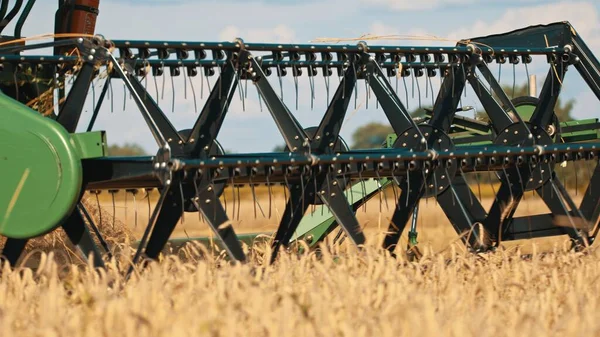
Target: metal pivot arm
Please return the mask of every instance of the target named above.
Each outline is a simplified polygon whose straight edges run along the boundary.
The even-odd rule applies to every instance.
[[[287,145],[291,152],[295,152],[299,151],[307,146],[309,142],[309,138],[299,123],[278,96],[268,81],[267,77],[255,57],[250,57],[250,64],[252,69],[256,74],[252,80],[264,101]]]
[[[520,119],[510,101],[487,67],[484,64],[478,65],[483,75],[490,84],[493,91],[500,99],[503,105],[509,104],[510,114],[493,98],[491,94],[477,76],[474,70],[467,76],[468,80],[483,106],[491,121],[491,125],[494,129],[495,133],[498,134],[510,125],[520,121]]]
[[[545,129],[552,121],[554,115],[554,111],[562,88],[562,83],[567,70],[567,64],[561,62],[558,64],[552,64],[545,81],[539,96],[539,101],[530,119],[530,123],[535,126],[540,127]]]
[[[383,72],[376,62],[371,59],[367,61],[367,70],[366,75],[368,79],[368,83],[372,89],[381,105],[383,110],[386,115],[395,133],[399,135],[411,128],[416,129],[422,140],[424,137],[411,117],[406,108],[402,103],[385,77]],[[363,57],[368,59],[368,55]]]
[[[94,65],[90,63],[84,63],[62,107],[57,118],[57,120],[68,132],[73,133],[76,131],[83,109],[87,95],[89,89],[94,75]]]
[[[234,66],[230,60],[223,69],[219,78],[213,88],[204,106],[189,135],[185,141],[186,145],[185,150],[193,157],[197,157],[203,150],[208,150],[215,139],[216,139],[222,125],[238,83]]]
[[[170,150],[167,140],[151,114],[141,98],[138,94],[128,76],[122,68],[119,63],[117,59],[111,54],[109,54],[109,59],[113,65],[113,69],[116,71],[118,76],[122,79],[126,86],[130,91],[141,113],[147,124],[157,143],[161,148]]]
[[[349,66],[346,70],[342,79],[330,103],[326,112],[313,136],[313,143],[312,150],[320,153],[324,152],[327,147],[333,148],[335,142],[337,142],[344,118],[345,117],[352,93],[356,85],[357,76],[355,67]]]
[[[95,267],[104,268],[104,262],[102,259],[102,255],[95,242],[85,223],[82,215],[78,208],[75,208],[71,215],[62,226],[63,229],[72,243],[76,246],[79,254],[85,262],[91,253],[93,256],[93,263]]]
[[[145,109],[154,121],[160,133],[164,136],[169,144],[176,144],[175,146],[170,145],[171,149],[173,155],[181,154],[182,151],[179,145],[183,142],[183,138],[179,134],[175,128],[151,96],[145,89],[140,81],[136,78],[132,69],[127,63],[125,66],[127,70],[125,73],[126,78],[122,80],[131,84],[130,90],[132,91],[132,94],[140,98],[135,100],[140,109]]]

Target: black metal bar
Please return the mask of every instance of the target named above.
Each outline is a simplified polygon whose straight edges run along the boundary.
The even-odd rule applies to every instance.
[[[428,124],[438,128],[447,133],[453,122],[457,107],[460,102],[461,96],[466,84],[466,74],[467,70],[457,67],[449,74],[445,76],[440,90],[432,111],[432,115]]]
[[[575,67],[599,100],[600,98],[600,63],[585,43],[578,34],[571,33],[571,39],[574,47],[573,54],[579,56],[580,61],[575,63]]]
[[[32,8],[37,0],[29,0],[24,8],[24,9],[19,18],[15,26],[14,33],[15,38],[19,39],[20,37],[21,39],[22,28],[26,20],[30,13]]]
[[[23,1],[24,0],[16,0],[15,5],[9,12],[0,22],[0,34],[4,29],[10,22],[18,13],[22,5]]]
[[[18,260],[22,254],[29,240],[27,239],[21,239],[7,238],[4,246],[1,255],[5,257],[11,267],[15,267]]]
[[[562,88],[562,81],[564,80],[564,76],[567,70],[567,64],[556,64],[552,66],[549,71],[539,96],[539,102],[534,111],[530,119],[530,123],[535,126],[541,127],[545,129],[552,121],[554,115],[554,111]]]
[[[367,63],[368,82],[381,105],[382,109],[386,115],[395,133],[399,135],[412,128],[419,130],[416,124],[403,104],[385,77],[379,66],[372,60]]]
[[[502,239],[504,234],[510,229],[509,225],[513,215],[524,193],[524,186],[522,186],[518,183],[514,185],[503,175],[502,183],[491,206],[487,216],[483,223],[484,227],[498,240]],[[522,181],[528,181],[531,174],[529,170],[519,169]],[[517,175],[516,172],[511,170],[509,174],[511,177]],[[513,186],[517,186],[517,188],[513,190]]]
[[[177,183],[169,189],[169,190],[162,206],[157,216],[156,224],[153,228],[149,238],[144,252],[146,257],[150,259],[156,260],[168,241],[181,217],[183,209],[181,194],[182,193],[181,188]]]
[[[94,66],[90,63],[84,63],[80,70],[76,79],[58,115],[57,120],[69,133],[74,133],[78,125],[89,89],[94,75]]]
[[[195,157],[200,154],[203,149],[208,148],[217,137],[227,112],[228,108],[236,89],[238,82],[235,73],[235,69],[232,63],[228,62],[214,86],[202,110],[193,127],[191,132],[185,141],[187,150],[191,156]]]
[[[260,65],[254,57],[250,57],[250,65],[257,74],[254,82],[258,91],[263,99],[287,145],[291,152],[302,151],[308,144],[308,137],[300,124],[277,95],[269,82]]]
[[[359,246],[365,244],[365,237],[352,208],[345,197],[343,192],[336,180],[323,183],[318,194],[323,203],[328,206],[329,210],[334,216],[338,224],[343,228],[347,235],[355,245]]]
[[[151,114],[150,113],[141,98],[137,93],[133,85],[129,80],[128,75],[124,72],[116,58],[111,54],[107,55],[113,66],[113,69],[117,72],[118,76],[122,79],[124,83],[132,93],[132,95],[140,111],[156,141],[158,145],[162,148],[169,145],[168,144],[167,140]],[[177,133],[177,138],[181,139],[178,134]],[[167,123],[169,123],[167,119]]]
[[[514,119],[502,108],[483,84],[479,78],[477,78],[473,72],[468,78],[468,80],[472,87],[475,93],[478,97],[491,121],[491,126],[497,134],[498,134],[510,125],[518,121],[515,117]],[[493,87],[503,94],[504,93],[501,88],[495,88],[494,84],[499,87],[497,83],[492,84]],[[516,112],[513,116],[517,116]],[[496,91],[497,95],[498,91]]]
[[[109,259],[113,258],[112,257],[112,253],[108,244],[105,240],[99,229],[85,206],[82,202],[78,202],[78,208],[79,210],[88,222],[92,230],[96,236],[100,243],[104,249]]]
[[[182,148],[178,146],[183,139],[176,129],[165,115],[158,105],[146,90],[141,82],[135,77],[133,73],[129,72],[127,74],[127,78],[131,84],[131,90],[140,98],[141,102],[136,102],[139,107],[141,103],[148,112],[151,117],[155,122],[162,135],[165,137],[170,146],[173,155],[177,155],[182,153]]]
[[[93,112],[93,114],[88,125],[87,132],[91,131],[94,125],[98,115],[103,103],[105,97],[110,85],[111,78],[107,77],[96,106]]]
[[[301,186],[301,184],[290,185],[290,195],[272,245],[272,253],[270,263],[273,264],[276,260],[280,248],[282,244],[287,246],[304,215],[309,206],[310,194],[313,189],[307,186]]]
[[[199,188],[198,201],[193,200],[195,207],[202,212],[210,227],[223,244],[229,256],[239,262],[246,262],[246,257],[237,236],[219,199],[212,190],[208,189],[209,185],[205,183],[204,186]]]
[[[93,263],[94,267],[104,268],[104,263],[101,252],[96,245],[85,223],[84,219],[78,209],[76,208],[62,226],[63,229],[72,243],[76,246],[80,255],[86,262],[91,253],[93,256]]]
[[[478,228],[473,227],[474,224],[482,222],[486,218],[486,213],[483,207],[468,185],[463,176],[457,174],[454,178],[448,188],[437,196],[437,201],[456,231],[459,235],[472,230],[468,242],[474,247],[483,241],[484,233],[480,233]]]
[[[138,263],[141,256],[147,245],[148,240],[149,236],[155,227],[161,210],[164,205],[168,195],[172,187],[173,186],[169,185],[165,186],[161,192],[160,197],[157,203],[149,220],[148,224],[144,233],[141,239],[136,253],[133,258],[132,263],[125,276],[125,280],[128,280],[132,273],[134,272],[136,264]]]
[[[501,108],[504,112],[505,116],[499,117],[498,115],[498,119],[502,119],[509,120],[513,123],[523,123],[522,118],[521,118],[512,102],[502,88],[486,64],[482,63],[478,63],[477,67],[491,87],[492,91],[496,94],[500,102]],[[526,126],[523,124],[523,126],[526,130]],[[497,113],[500,115],[500,112]]]
[[[341,81],[313,137],[313,142],[312,150],[322,152],[332,144],[336,143],[342,126],[353,91],[356,85],[356,72],[354,66],[349,66],[345,72]]]
[[[415,172],[400,186],[402,190],[399,197],[397,206],[393,214],[386,236],[384,237],[383,248],[388,250],[393,253],[404,230],[415,208],[414,206],[418,203],[424,192],[424,183],[423,178],[420,172]]]

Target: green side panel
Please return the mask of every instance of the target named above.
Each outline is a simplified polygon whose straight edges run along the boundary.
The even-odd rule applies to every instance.
[[[103,157],[107,156],[108,150],[105,131],[92,131],[94,132],[76,133],[71,135],[71,140],[74,147],[76,148],[81,159],[87,159]]]
[[[331,226],[335,220],[333,216],[326,205],[319,205],[315,207],[314,212],[308,211],[301,221],[291,240],[292,241],[302,238],[311,246],[315,245],[322,239],[324,235],[328,234]],[[362,184],[358,182],[345,191],[345,196],[349,204],[353,205],[357,203],[362,199],[383,188],[387,185],[388,180],[383,178],[381,182],[375,179],[368,179]]]
[[[45,234],[59,226],[73,210],[79,198],[82,185],[82,169],[80,157],[68,133],[60,124],[49,118],[44,117],[35,111],[0,92],[0,174],[2,178],[2,188],[0,188],[0,235],[12,238],[30,238]]]

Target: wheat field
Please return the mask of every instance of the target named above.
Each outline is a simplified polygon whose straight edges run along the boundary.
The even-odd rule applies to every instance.
[[[296,336],[571,336],[599,335],[600,284],[600,253],[593,247],[578,253],[566,250],[565,238],[525,241],[502,246],[496,253],[475,255],[467,253],[433,199],[422,203],[418,237],[425,257],[418,261],[408,261],[401,255],[396,259],[376,248],[393,209],[393,197],[388,193],[389,209],[376,198],[356,214],[364,228],[370,243],[364,251],[358,251],[346,243],[323,249],[321,256],[311,253],[299,257],[284,253],[274,266],[267,265],[269,249],[265,244],[255,247],[247,265],[234,265],[212,255],[202,245],[190,244],[176,254],[164,256],[162,261],[137,272],[126,283],[113,260],[106,271],[97,271],[76,261],[58,258],[62,250],[69,248],[60,234],[53,234],[36,242],[45,248],[35,254],[37,269],[21,268],[11,271],[5,266],[0,276],[0,336],[278,336],[290,334]],[[125,201],[118,199],[115,204],[115,224],[112,223],[112,201],[105,197],[100,200],[102,208],[102,231],[110,234],[111,242],[120,248],[120,269],[131,250],[128,245],[140,235],[148,209],[139,208],[137,228],[131,220],[135,213],[129,200],[125,219]],[[239,205],[243,216],[233,222],[239,233],[274,230],[284,206],[281,196],[274,195],[271,220],[259,213],[255,220],[252,198]],[[194,213],[187,213],[174,236],[210,234],[207,227]],[[519,212],[525,215],[543,211],[539,199],[528,197]],[[258,197],[263,211],[267,212],[265,194]],[[487,208],[492,200],[482,200]]]

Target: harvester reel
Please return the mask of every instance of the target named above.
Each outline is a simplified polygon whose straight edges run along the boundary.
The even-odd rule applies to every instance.
[[[362,41],[355,45],[246,43],[239,38],[232,42],[117,40],[62,37],[40,44],[4,44],[0,47],[2,84],[6,90],[0,100],[7,113],[0,115],[0,143],[9,144],[0,156],[5,162],[3,174],[9,177],[8,189],[0,190],[0,232],[11,238],[2,252],[14,266],[28,240],[61,225],[84,257],[93,252],[96,266],[104,265],[94,239],[103,237],[81,205],[81,191],[158,190],[160,194],[131,264],[136,265],[142,257],[157,260],[185,212],[200,212],[231,260],[247,262],[240,240],[252,245],[253,236],[236,234],[226,208],[219,198],[227,187],[282,184],[289,193],[272,245],[271,263],[277,259],[277,251],[300,237],[310,238],[312,248],[338,225],[351,243],[361,247],[367,242],[355,211],[390,185],[397,184],[402,188],[382,245],[393,252],[410,221],[409,242],[416,249],[419,205],[422,198],[435,197],[457,234],[473,233],[463,242],[472,248],[482,242],[565,235],[578,239],[575,223],[598,223],[600,167],[596,167],[580,205],[576,205],[564,186],[554,177],[553,166],[566,161],[597,160],[600,150],[598,118],[571,124],[559,122],[554,111],[567,68],[573,67],[600,99],[600,64],[569,23],[561,22],[462,41],[451,47],[371,46]],[[217,140],[233,97],[245,99],[247,83],[251,82],[285,140],[287,152],[227,154]],[[111,81],[121,80],[137,107],[157,143],[157,156],[108,157],[105,132],[92,130],[105,96],[113,100]],[[395,132],[394,145],[387,148],[350,150],[340,135],[352,97],[356,98],[359,81],[364,81]],[[190,83],[196,109],[196,94],[191,80],[217,78],[191,129],[176,130],[145,84],[153,79],[158,98],[157,79],[169,72],[172,84],[180,79]],[[317,78],[339,83],[331,96],[327,85],[328,105],[316,127],[303,128],[283,100],[282,78],[287,74],[297,80],[305,73],[312,85]],[[531,63],[534,57],[545,58],[549,69],[539,97],[520,97],[510,100],[490,67]],[[406,78],[426,80],[434,101],[426,123],[418,125],[407,109],[408,93]],[[496,173],[502,182],[489,210],[485,210],[464,174]],[[552,212],[533,216],[531,221],[514,215],[525,190],[535,189]],[[56,33],[79,33],[89,37],[87,21],[65,19],[82,8],[61,2]],[[491,122],[456,115],[468,109],[460,104],[467,87],[473,89]],[[86,132],[77,133],[87,97],[96,80],[105,81]],[[60,103],[58,115],[40,105],[24,105],[40,93],[59,92],[37,98]],[[20,55],[23,51],[54,47],[54,55]],[[26,79],[58,79],[34,91]],[[59,171],[49,150],[64,145]],[[33,126],[36,136],[54,144],[45,145],[22,134]],[[406,102],[390,82],[405,81]],[[310,204],[328,208],[328,212],[314,212],[313,221],[307,211]],[[433,92],[431,81],[439,75],[442,81],[438,93]],[[569,226],[556,226],[556,214],[566,218]],[[31,203],[53,214],[30,212]],[[72,76],[74,80],[71,89],[59,87]],[[62,177],[57,192],[50,182]],[[517,117],[505,110],[513,104]],[[42,184],[43,191],[36,192],[35,182]],[[173,84],[173,111],[176,90]]]
[[[194,174],[188,174],[183,180],[182,185],[182,189],[184,201],[184,208],[185,212],[199,212],[192,199],[197,198],[197,183]],[[225,190],[228,174],[227,170],[222,170],[219,177],[208,188],[212,189],[218,199]],[[220,143],[215,139],[205,157],[221,156],[226,153]],[[185,140],[189,136],[193,129],[180,130],[179,133]]]
[[[452,139],[443,131],[431,125],[425,124],[419,124],[420,135],[415,129],[410,129],[399,135],[398,135],[393,147],[412,150],[423,148],[422,138],[419,136],[424,136],[430,146],[429,148],[437,152],[442,151],[451,151],[455,148]],[[425,191],[423,195],[424,198],[434,197],[447,189],[450,185],[453,178],[456,174],[458,168],[456,159],[448,159],[443,162],[438,164],[435,168],[427,167],[420,168],[421,172],[417,169],[412,170],[412,163],[409,163],[409,171],[408,176],[415,174],[419,174],[428,175],[430,170],[434,170],[425,185]]]
[[[331,154],[348,152],[349,148],[347,144],[344,139],[339,135],[336,142],[331,146],[327,146],[324,152],[326,154]],[[312,193],[311,192],[311,197],[306,200],[307,203],[311,205],[324,205],[323,201]],[[350,178],[342,177],[338,177],[337,180],[341,189],[344,191],[350,182]],[[304,131],[309,138],[309,139],[313,140],[318,129],[318,127],[309,127],[304,129]],[[285,152],[290,152],[289,147],[286,145],[284,149]]]
[[[534,190],[542,186],[548,180],[552,177],[553,165],[547,160],[537,157],[527,164],[520,155],[517,148],[514,159],[507,157],[505,159],[506,165],[512,160],[516,161],[519,168],[516,169],[496,171],[498,178],[503,180],[505,176],[510,180],[512,185],[520,185],[526,191]],[[550,145],[554,143],[552,139],[545,130],[532,125],[528,122],[518,123],[510,125],[494,139],[494,144],[502,146],[513,146],[517,147],[539,145],[543,146]],[[530,174],[529,179],[523,180],[522,176],[518,170],[529,170]],[[530,131],[533,138],[529,138],[529,133],[524,130],[523,123]]]

